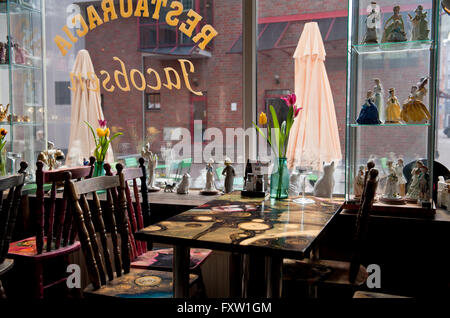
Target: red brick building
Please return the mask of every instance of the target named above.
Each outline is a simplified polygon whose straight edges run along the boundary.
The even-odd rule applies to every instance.
[[[170,141],[170,128],[182,127],[190,130],[194,135],[194,120],[201,120],[203,129],[214,127],[221,129],[225,137],[225,128],[242,127],[242,0],[192,0],[182,1],[186,8],[191,8],[203,16],[202,24],[212,24],[219,34],[204,51],[198,49],[192,41],[176,29],[167,25],[164,20],[165,14],[162,8],[160,22],[149,18],[120,18],[90,32],[86,38],[86,48],[90,52],[96,71],[107,70],[113,78],[114,71],[120,69],[119,63],[112,58],[119,57],[126,65],[128,72],[132,69],[143,70],[154,69],[165,83],[164,68],[172,67],[181,75],[180,58],[190,60],[195,68],[195,73],[189,75],[193,90],[203,92],[205,96],[199,97],[189,92],[182,81],[182,88],[170,90],[163,86],[159,92],[148,88],[144,93],[132,88],[130,92],[102,92],[105,115],[113,129],[125,132],[120,145],[115,144],[115,154],[122,155],[138,153],[145,142],[152,141],[152,151],[157,152]],[[326,67],[333,92],[342,149],[345,154],[345,132],[347,42],[347,0],[318,1],[314,0],[259,0],[258,23],[258,112],[265,110],[269,103],[277,103],[278,97],[294,90],[294,61],[292,57],[305,23],[312,21],[318,21],[327,53]],[[384,85],[386,98],[389,87],[395,87],[400,101],[406,99],[411,87],[420,77],[428,74],[427,62],[407,53],[394,61],[380,57],[366,63],[373,66],[368,70],[362,70],[366,76],[360,92],[362,105],[366,90],[373,88],[373,78],[379,77]],[[379,129],[375,135],[371,130],[361,131],[361,157],[368,158],[373,152],[382,157],[392,151],[410,158],[425,154],[426,149],[419,149],[423,142],[425,130],[419,126],[418,131],[386,127],[374,127],[383,130],[381,140]],[[408,12],[402,12],[406,22],[408,13],[414,9],[407,7],[408,0],[400,0]],[[404,142],[399,144],[390,137],[394,134],[404,136]],[[380,70],[386,65],[393,71],[388,76]],[[391,15],[388,8],[382,8],[385,20]],[[368,149],[365,145],[371,137],[376,139]],[[146,75],[147,82],[155,83],[154,76]],[[417,73],[417,65],[423,66],[423,72]],[[185,20],[185,12],[179,19]],[[389,144],[389,140],[394,141],[395,145]]]

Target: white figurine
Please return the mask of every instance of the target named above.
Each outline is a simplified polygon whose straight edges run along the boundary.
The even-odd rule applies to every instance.
[[[150,143],[149,143],[142,149],[141,153],[142,157],[147,160],[148,164],[148,179],[147,184],[149,193],[150,192],[156,192],[160,191],[160,188],[155,186],[154,184],[155,178],[155,170],[157,166],[158,162],[158,157],[157,155],[152,153],[150,149]]]
[[[393,165],[393,161],[387,161],[387,164],[389,173],[387,177],[385,192],[383,197],[387,199],[398,199],[398,194],[397,196],[398,190],[398,179],[395,169]]]
[[[361,198],[362,194],[363,194],[364,186],[365,166],[361,165],[363,166],[360,166],[358,171],[354,179],[354,191],[355,199]]]
[[[314,196],[319,197],[330,198],[333,192],[335,183],[334,176],[335,167],[335,163],[333,162],[327,166],[324,162],[324,168],[323,166],[324,173],[322,177],[318,180],[314,187]]]
[[[415,167],[412,169],[411,174],[411,179],[408,191],[406,197],[408,201],[415,202],[419,199],[420,188],[419,183],[420,168],[424,165],[422,161],[416,161]]]
[[[403,197],[406,195],[406,185],[407,181],[403,173],[404,165],[403,166],[403,161],[402,159],[398,159],[395,167],[395,171],[398,178],[398,185],[399,195]]]
[[[365,37],[364,38],[363,43],[367,44],[372,43],[377,43],[379,42],[378,37],[378,29],[380,29],[380,19],[381,21],[380,6],[375,2],[371,2],[371,3],[367,8],[366,31]]]
[[[374,82],[375,84],[373,92],[374,92],[374,102],[378,109],[380,120],[383,124],[386,121],[384,99],[384,89],[382,84],[381,83],[380,79],[376,78],[375,77]]]
[[[177,189],[177,193],[180,194],[189,194],[190,183],[191,177],[188,173],[185,173],[183,176],[181,183],[178,185]]]
[[[206,183],[205,188],[199,193],[202,194],[217,194],[218,192],[216,189],[214,181],[214,175],[213,168],[214,160],[211,158],[208,163],[206,167]]]

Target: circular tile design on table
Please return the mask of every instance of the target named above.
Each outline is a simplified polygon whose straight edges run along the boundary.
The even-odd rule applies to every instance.
[[[138,278],[135,281],[136,285],[140,286],[141,287],[154,287],[159,285],[162,281],[162,280],[160,277],[156,276],[146,276]]]
[[[194,217],[195,222],[196,221],[203,222],[207,222],[214,221],[214,218],[210,216],[197,216],[199,217]]]
[[[244,207],[240,205],[225,205],[223,206],[216,206],[211,208],[212,211],[222,213],[242,212],[256,211],[257,210],[256,206],[252,205],[245,205]]]
[[[152,225],[154,226],[150,226],[146,228],[145,229],[146,232],[151,232],[158,231],[162,229],[160,226]]]
[[[253,222],[245,222],[247,223],[243,223],[239,224],[239,228],[244,229],[242,230],[258,231],[262,231],[270,229],[270,226],[266,224]]]
[[[258,219],[254,219],[252,220],[251,221],[251,222],[256,223],[264,223],[264,220]]]

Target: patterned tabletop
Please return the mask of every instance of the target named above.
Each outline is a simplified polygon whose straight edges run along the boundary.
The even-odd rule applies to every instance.
[[[286,258],[303,259],[311,249],[314,242],[323,232],[332,219],[341,211],[343,199],[331,199],[313,198],[317,203],[305,206],[294,203],[291,199],[283,201],[242,198],[239,193],[232,193],[224,196],[159,223],[146,227],[137,233],[137,239],[168,244],[246,253],[258,253]]]

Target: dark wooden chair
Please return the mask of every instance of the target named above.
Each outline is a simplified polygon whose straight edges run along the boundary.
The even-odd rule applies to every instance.
[[[21,161],[19,173],[15,175],[0,178],[0,278],[12,268],[14,263],[13,259],[6,258],[14,228],[21,198],[21,193],[25,180],[27,165],[28,164]],[[0,279],[0,298],[6,298],[6,295]],[[3,192],[9,190],[5,199]]]
[[[70,181],[71,204],[73,205],[76,222],[78,226],[78,233],[84,255],[86,260],[89,277],[91,284],[83,292],[88,296],[102,296],[128,298],[169,298],[173,296],[172,273],[168,272],[131,268],[131,250],[129,224],[127,212],[126,185],[124,174],[120,172],[115,176],[104,176],[77,182]],[[106,203],[103,211],[96,191],[106,191]],[[108,245],[105,221],[109,224],[113,251],[112,256]],[[92,214],[87,199],[90,193],[93,198],[93,209]],[[197,277],[191,274],[189,283],[194,284]],[[102,246],[101,250],[97,239],[97,231]],[[123,166],[119,163],[118,170],[123,171]]]
[[[312,259],[297,261],[288,259],[284,260],[283,277],[288,285],[299,283],[305,285],[316,287],[320,285],[335,285],[351,287],[352,289],[365,283],[368,277],[368,274],[365,267],[361,265],[361,261],[364,250],[364,244],[366,240],[367,228],[369,214],[372,207],[378,183],[378,170],[373,168],[369,172],[362,199],[362,203],[358,212],[352,257],[350,262],[346,262],[331,260],[316,260]]]
[[[133,268],[148,269],[152,269],[164,271],[172,271],[173,267],[173,248],[167,248],[153,249],[144,242],[135,240],[133,235],[144,227],[142,214],[150,215],[147,190],[146,185],[145,162],[143,158],[139,158],[140,168],[130,168],[121,170],[123,166],[119,165],[116,168],[118,174],[123,173],[125,180],[125,189],[127,204],[127,209],[129,221],[129,230],[132,235],[130,235],[132,261],[131,265]],[[190,268],[191,272],[199,276],[199,282],[203,283],[200,266],[213,251],[205,249],[191,249],[191,253]],[[136,210],[135,212],[130,189],[128,184],[129,180],[133,185],[133,191],[136,204]],[[113,174],[109,165],[105,165],[106,175],[112,176]],[[139,177],[141,180],[141,190],[138,189],[137,180]],[[142,196],[142,204],[137,204],[137,202],[141,202]]]
[[[80,180],[80,179],[92,177],[94,169],[95,158],[91,157],[89,166],[61,169],[50,171],[43,171],[44,164],[40,161],[37,162],[36,181],[37,188],[36,193],[35,217],[36,236],[30,237],[11,243],[9,249],[9,257],[14,258],[17,263],[29,270],[32,268],[34,281],[33,288],[33,296],[37,298],[44,298],[44,290],[50,287],[63,283],[66,279],[65,267],[63,273],[57,277],[44,277],[44,265],[49,262],[56,263],[62,259],[66,265],[69,264],[69,255],[80,249],[80,243],[75,240],[76,236],[76,229],[72,226],[73,222],[72,213],[67,207],[68,196],[67,187],[67,172],[70,172],[71,178]],[[50,197],[47,206],[44,201],[44,184],[51,184]],[[57,200],[57,188],[63,184],[62,200]]]

